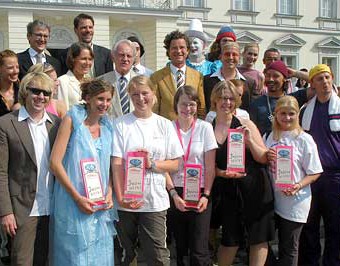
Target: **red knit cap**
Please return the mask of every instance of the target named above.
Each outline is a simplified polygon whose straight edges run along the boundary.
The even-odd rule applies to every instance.
[[[288,77],[288,69],[284,62],[280,60],[276,61],[275,61],[270,64],[265,70],[266,71],[270,70],[271,69],[275,70],[279,72],[286,78]]]
[[[235,33],[231,27],[227,25],[223,26],[222,26],[219,31],[216,38],[216,42],[218,42],[224,37],[228,37],[232,38],[235,43],[236,41],[236,37]]]

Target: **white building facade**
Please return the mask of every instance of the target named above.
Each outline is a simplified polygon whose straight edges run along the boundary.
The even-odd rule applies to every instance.
[[[156,70],[161,68],[168,61],[163,45],[163,41],[166,34],[176,29],[183,31],[187,30],[191,19],[198,18],[202,20],[204,30],[212,41],[223,24],[230,24],[236,33],[241,46],[249,42],[258,42],[260,46],[260,54],[257,69],[263,69],[262,61],[263,53],[269,47],[278,48],[281,52],[284,61],[290,66],[298,69],[304,67],[309,69],[314,65],[320,63],[327,63],[333,70],[337,84],[340,80],[339,72],[340,48],[340,0],[334,0],[0,0],[0,50],[9,48],[16,52],[24,51],[28,46],[26,35],[26,25],[35,19],[40,19],[51,25],[51,37],[48,45],[49,49],[64,49],[77,40],[73,30],[73,18],[80,13],[87,13],[93,16],[95,21],[95,33],[94,42],[110,49],[116,40],[133,35],[137,36],[144,45],[146,51],[144,62],[149,68]]]

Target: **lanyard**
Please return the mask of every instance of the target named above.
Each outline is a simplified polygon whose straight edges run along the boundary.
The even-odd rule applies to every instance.
[[[187,150],[184,156],[183,155],[184,163],[186,163],[189,157],[191,146],[194,130],[196,122],[196,119],[194,119],[194,120],[191,127],[191,134],[187,149]],[[182,136],[180,130],[180,126],[178,120],[176,120],[176,124],[177,134],[183,149],[184,149],[183,141]]]

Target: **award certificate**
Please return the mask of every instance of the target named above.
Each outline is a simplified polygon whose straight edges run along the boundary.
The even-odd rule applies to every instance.
[[[198,202],[200,198],[201,183],[202,173],[202,166],[198,164],[187,164],[185,165],[184,166],[184,181],[183,194],[183,198],[185,202],[187,207],[192,208],[196,208]]]
[[[103,190],[102,183],[100,175],[100,171],[97,163],[95,159],[91,158],[89,159],[84,159],[80,161],[82,176],[85,188],[86,197],[91,200],[95,202],[95,204],[92,208],[101,209],[106,207],[105,199],[105,196]]]
[[[228,129],[227,156],[227,169],[228,171],[239,172],[245,172],[245,148],[244,133],[242,129]]]
[[[286,188],[293,186],[293,150],[292,146],[276,146],[276,163],[275,180],[275,184],[277,187]]]
[[[128,152],[127,154],[125,174],[124,191],[124,198],[129,199],[143,198],[144,188],[145,166],[146,160],[145,161],[146,152]]]

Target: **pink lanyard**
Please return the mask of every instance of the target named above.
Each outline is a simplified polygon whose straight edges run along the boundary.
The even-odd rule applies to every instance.
[[[185,164],[188,160],[190,152],[191,146],[193,135],[194,130],[196,122],[196,119],[194,119],[194,120],[191,127],[191,134],[187,149],[187,150],[183,158]],[[180,126],[178,120],[176,120],[176,124],[177,134],[183,149],[184,149],[183,141],[182,136],[180,130]]]

